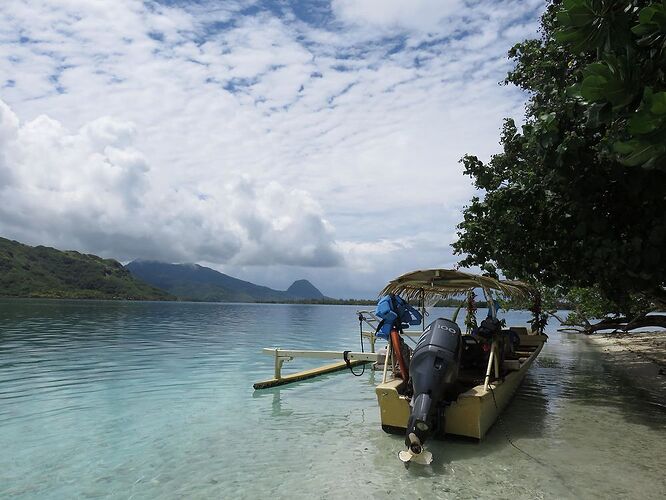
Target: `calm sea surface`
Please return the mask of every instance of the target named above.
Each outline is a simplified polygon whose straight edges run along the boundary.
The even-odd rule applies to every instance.
[[[282,388],[253,392],[252,382],[272,376],[272,359],[259,351],[268,346],[321,349],[357,349],[359,341],[356,307],[331,306],[0,300],[0,498],[274,498],[512,498],[662,498],[666,487],[666,412],[576,336],[554,333],[503,416],[503,425],[495,425],[482,443],[450,440],[429,443],[436,461],[432,466],[405,468],[397,457],[404,439],[382,433],[373,388],[381,375],[368,370],[359,378],[344,372]],[[523,324],[529,313],[505,314],[509,324]],[[312,364],[298,360],[285,365],[285,371],[304,368]],[[534,457],[536,461],[509,445],[505,430],[519,447]],[[437,310],[430,317],[450,316],[450,310]]]

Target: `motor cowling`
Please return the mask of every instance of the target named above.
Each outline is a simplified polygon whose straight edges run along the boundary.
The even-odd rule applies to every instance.
[[[420,453],[424,442],[439,425],[443,425],[437,417],[440,409],[445,403],[447,395],[453,392],[458,375],[462,345],[460,328],[453,322],[447,319],[439,318],[428,325],[418,342],[414,350],[409,368],[413,390],[411,405],[411,411],[406,432],[406,444],[414,454]]]

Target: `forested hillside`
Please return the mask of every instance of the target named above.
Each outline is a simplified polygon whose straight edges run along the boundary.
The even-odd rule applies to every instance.
[[[64,251],[42,246],[33,247],[0,237],[0,296],[7,297],[81,298],[94,299],[165,300],[174,299],[171,295],[141,281],[135,277],[117,261],[84,254],[74,251]]]

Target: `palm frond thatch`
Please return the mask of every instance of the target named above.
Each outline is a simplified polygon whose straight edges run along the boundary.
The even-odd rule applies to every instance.
[[[380,292],[380,296],[391,294],[401,295],[408,300],[422,300],[427,301],[437,298],[445,298],[477,288],[482,288],[496,291],[508,296],[528,298],[535,293],[529,285],[519,281],[499,280],[486,276],[481,276],[456,270],[440,269],[430,269],[428,270],[419,270],[404,274],[388,283]]]

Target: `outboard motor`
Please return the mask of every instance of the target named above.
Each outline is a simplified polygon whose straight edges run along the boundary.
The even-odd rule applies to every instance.
[[[444,420],[439,418],[448,394],[454,391],[454,386],[457,380],[462,346],[460,328],[452,321],[440,318],[431,323],[420,338],[414,350],[409,368],[413,387],[413,394],[411,402],[411,412],[408,422],[405,442],[408,449],[400,453],[401,460],[406,463],[412,460],[421,463],[430,463],[433,456],[422,448],[427,438],[435,431],[444,429]]]

